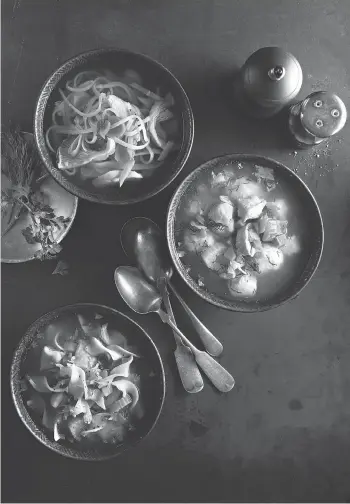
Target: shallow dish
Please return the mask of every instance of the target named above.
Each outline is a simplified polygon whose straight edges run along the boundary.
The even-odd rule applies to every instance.
[[[110,48],[94,50],[78,55],[67,61],[56,70],[48,79],[41,90],[36,107],[34,121],[34,127],[35,137],[39,152],[46,167],[58,183],[70,192],[84,199],[94,202],[115,205],[123,205],[143,201],[157,194],[170,184],[181,171],[188,158],[192,147],[194,131],[193,115],[187,95],[179,82],[171,72],[158,62],[147,56],[129,51]],[[55,156],[46,145],[45,134],[52,121],[52,114],[55,103],[62,99],[59,93],[59,88],[63,87],[77,73],[84,70],[103,70],[105,69],[117,73],[130,69],[135,71],[142,77],[145,87],[150,90],[155,90],[158,86],[166,92],[170,92],[175,100],[174,110],[179,122],[179,149],[170,154],[163,164],[150,177],[140,180],[127,180],[121,188],[117,185],[101,189],[91,188],[73,181],[71,177],[58,169]]]
[[[156,346],[146,332],[135,322],[125,315],[111,308],[102,305],[86,303],[82,303],[54,309],[55,310],[42,316],[31,325],[20,342],[14,354],[10,378],[12,397],[19,416],[30,432],[44,445],[61,455],[76,459],[93,461],[106,459],[116,456],[139,442],[149,434],[156,424],[162,408],[165,394],[165,378],[162,362]],[[35,350],[43,340],[43,331],[51,324],[64,324],[79,313],[91,316],[96,313],[109,323],[116,327],[119,332],[124,335],[128,343],[142,359],[142,365],[147,372],[141,377],[140,386],[140,394],[144,399],[144,415],[135,428],[123,443],[115,444],[102,443],[88,448],[82,448],[81,444],[62,440],[55,442],[51,432],[42,427],[34,413],[29,409],[25,402],[25,392],[23,392],[23,379],[33,365],[33,357]]]
[[[22,230],[31,224],[31,220],[27,214],[23,214],[16,223],[1,240],[1,261],[5,263],[21,263],[35,259],[35,254],[40,248],[40,244],[31,244],[27,242],[22,233]],[[62,229],[54,233],[55,241],[59,244],[67,234],[73,224],[77,209],[79,199],[67,191],[54,180],[51,176],[47,175],[41,185],[41,190],[48,199],[48,204],[54,209],[56,214],[70,219],[69,223]],[[34,144],[34,138],[32,133],[23,133],[26,140]],[[6,185],[6,181],[2,180],[2,187]],[[6,224],[2,218],[2,227]]]
[[[172,259],[177,271],[190,288],[197,294],[210,303],[222,308],[234,311],[251,312],[262,311],[276,307],[298,295],[311,279],[317,268],[322,254],[324,237],[322,218],[316,201],[311,192],[305,184],[297,175],[284,165],[274,160],[260,156],[239,154],[232,154],[215,158],[201,165],[186,178],[175,192],[169,206],[167,218],[167,240]],[[190,268],[178,251],[179,237],[184,231],[184,226],[181,221],[181,213],[188,196],[193,195],[196,190],[197,184],[201,183],[203,177],[209,177],[213,171],[217,172],[233,165],[235,176],[240,173],[243,175],[246,168],[250,166],[260,166],[272,169],[276,180],[278,191],[288,194],[293,202],[292,217],[299,225],[302,220],[303,230],[303,242],[296,262],[288,273],[288,280],[277,286],[272,275],[264,294],[259,297],[249,297],[237,299],[228,293],[218,293],[214,277],[205,285],[200,285],[193,271],[202,263],[199,254],[193,258],[194,268]]]

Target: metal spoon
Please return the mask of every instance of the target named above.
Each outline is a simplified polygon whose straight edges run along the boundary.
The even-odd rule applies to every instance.
[[[141,261],[138,261],[138,257],[135,253],[135,249],[139,250],[143,245],[143,236],[139,236],[134,233],[135,228],[129,230],[129,226],[124,225],[121,234],[121,242],[127,256],[128,255],[137,263],[141,262],[143,270],[146,270],[146,276],[153,281],[157,280],[157,285],[162,295],[166,310],[173,323],[176,324],[175,320],[170,302],[167,286],[167,279],[162,270],[160,269],[155,270],[154,266],[155,264],[154,257],[149,261],[146,260],[146,256],[149,252],[149,248],[146,243],[145,249],[146,255],[141,257]],[[204,383],[191,350],[184,344],[178,334],[173,330],[174,337],[176,342],[176,348],[174,354],[180,378],[185,390],[190,393],[197,393],[203,389]],[[130,244],[136,240],[140,241],[138,247],[133,246]],[[151,266],[148,270],[147,266]]]
[[[222,392],[228,392],[234,387],[235,381],[233,377],[212,357],[207,353],[196,348],[177,327],[172,321],[170,317],[161,309],[162,298],[160,294],[153,285],[147,282],[140,271],[136,268],[127,266],[121,266],[116,269],[114,277],[116,286],[121,296],[131,309],[140,314],[144,314],[154,312],[158,314],[163,322],[168,324],[181,338],[187,345],[191,349],[197,363],[218,390]]]
[[[223,346],[217,339],[192,311],[176,290],[170,281],[173,271],[171,265],[171,261],[167,249],[165,238],[161,230],[157,224],[149,219],[141,217],[136,217],[126,222],[122,228],[120,237],[123,249],[127,256],[136,261],[138,265],[148,279],[155,283],[159,284],[164,282],[168,284],[175,295],[189,316],[191,321],[208,353],[213,356],[217,356],[221,354],[223,350]]]
[[[190,349],[185,345],[183,343],[177,332],[173,330],[174,337],[176,342],[176,348],[174,354],[181,381],[185,390],[189,393],[196,393],[201,391],[204,387],[204,383],[194,358],[193,354]],[[175,324],[176,324],[165,282],[163,285],[164,289],[162,296],[168,314],[171,320]]]

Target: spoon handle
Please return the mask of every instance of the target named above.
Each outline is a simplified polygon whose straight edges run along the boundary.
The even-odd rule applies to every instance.
[[[184,388],[189,393],[198,393],[203,389],[204,383],[191,350],[186,346],[185,346],[175,330],[173,329],[174,336],[177,346],[174,354],[178,369],[179,375]],[[159,288],[163,298],[164,304],[170,320],[175,324],[175,319],[170,301],[166,283],[164,282],[159,282]]]
[[[177,298],[189,316],[193,325],[197,332],[204,346],[209,354],[213,356],[218,356],[223,352],[223,347],[221,343],[198,318],[185,302],[172,284],[173,283],[167,282],[173,293]]]
[[[167,314],[160,309],[157,311],[162,321],[168,324],[174,330],[175,330],[182,339],[191,348],[197,363],[217,389],[222,392],[228,392],[235,386],[235,381],[231,374],[211,356],[205,352],[197,349],[186,337],[172,321]]]

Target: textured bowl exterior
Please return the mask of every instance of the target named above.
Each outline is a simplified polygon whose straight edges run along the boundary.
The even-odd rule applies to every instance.
[[[192,149],[194,133],[194,120],[190,102],[181,84],[171,72],[160,63],[145,55],[121,49],[105,48],[90,51],[80,54],[68,60],[51,75],[45,83],[39,95],[34,116],[34,131],[37,148],[46,168],[58,183],[71,193],[88,201],[112,205],[125,205],[140,202],[148,199],[162,191],[178,176],[185,164]],[[151,176],[154,181],[153,186],[143,190],[143,184],[139,184],[140,191],[139,195],[125,196],[124,190],[125,184],[121,190],[117,187],[114,195],[95,192],[89,192],[78,186],[64,175],[63,171],[58,169],[52,157],[46,144],[44,122],[46,109],[52,98],[52,95],[72,70],[78,70],[91,62],[98,61],[99,58],[107,58],[111,60],[110,66],[117,65],[119,59],[130,60],[130,66],[133,67],[133,60],[147,69],[150,74],[153,70],[166,78],[171,85],[170,92],[176,92],[181,102],[179,106],[182,120],[182,143],[179,153],[172,163],[167,163],[166,169],[169,175],[164,179],[157,180],[157,173]]]
[[[272,159],[266,157],[246,154],[228,154],[210,160],[198,167],[189,175],[184,180],[175,192],[169,204],[167,218],[167,241],[171,257],[177,271],[188,286],[198,295],[208,302],[218,307],[228,310],[242,312],[259,312],[277,307],[298,296],[305,286],[309,283],[317,268],[321,259],[324,241],[324,231],[322,217],[317,203],[313,195],[305,183],[294,172],[284,165]],[[176,214],[183,197],[191,185],[195,183],[200,173],[214,170],[235,162],[250,162],[278,170],[280,177],[293,179],[298,185],[298,190],[305,204],[313,213],[313,232],[315,236],[312,253],[309,258],[307,265],[302,274],[291,287],[280,296],[275,297],[272,295],[270,299],[265,302],[252,300],[225,300],[207,291],[199,286],[188,273],[184,265],[178,256],[175,239],[175,232]]]
[[[14,353],[10,375],[10,384],[12,397],[17,411],[26,428],[43,444],[60,455],[79,460],[90,461],[106,460],[116,456],[139,443],[143,439],[152,431],[157,422],[161,412],[165,396],[165,374],[161,358],[155,345],[144,329],[133,320],[124,314],[104,305],[85,303],[79,303],[79,304],[66,306],[58,308],[51,312],[45,314],[38,319],[29,327],[24,336],[20,341]],[[89,450],[81,450],[78,446],[73,444],[70,446],[61,444],[49,438],[37,424],[32,419],[23,401],[20,385],[22,364],[25,359],[30,348],[37,337],[38,331],[65,313],[70,313],[77,309],[85,309],[88,308],[102,310],[125,320],[129,322],[137,331],[141,332],[152,350],[158,358],[160,368],[161,388],[162,392],[159,401],[159,408],[156,413],[152,424],[146,433],[140,436],[132,443],[127,443],[114,446],[110,445],[104,450],[93,449]]]

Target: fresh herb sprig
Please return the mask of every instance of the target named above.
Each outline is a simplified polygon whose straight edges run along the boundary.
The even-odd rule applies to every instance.
[[[1,188],[1,211],[2,217],[8,216],[7,224],[2,233],[2,238],[10,231],[23,213],[27,213],[31,221],[30,225],[21,231],[28,244],[40,244],[40,248],[35,254],[36,258],[42,260],[55,258],[62,248],[54,237],[58,230],[65,227],[72,219],[57,215],[52,207],[45,202],[45,197],[40,189],[42,181],[46,176],[43,172],[41,162],[35,149],[23,136],[19,130],[5,132],[1,134],[2,154],[2,163],[1,167],[2,173],[6,176],[10,183],[8,188]]]

